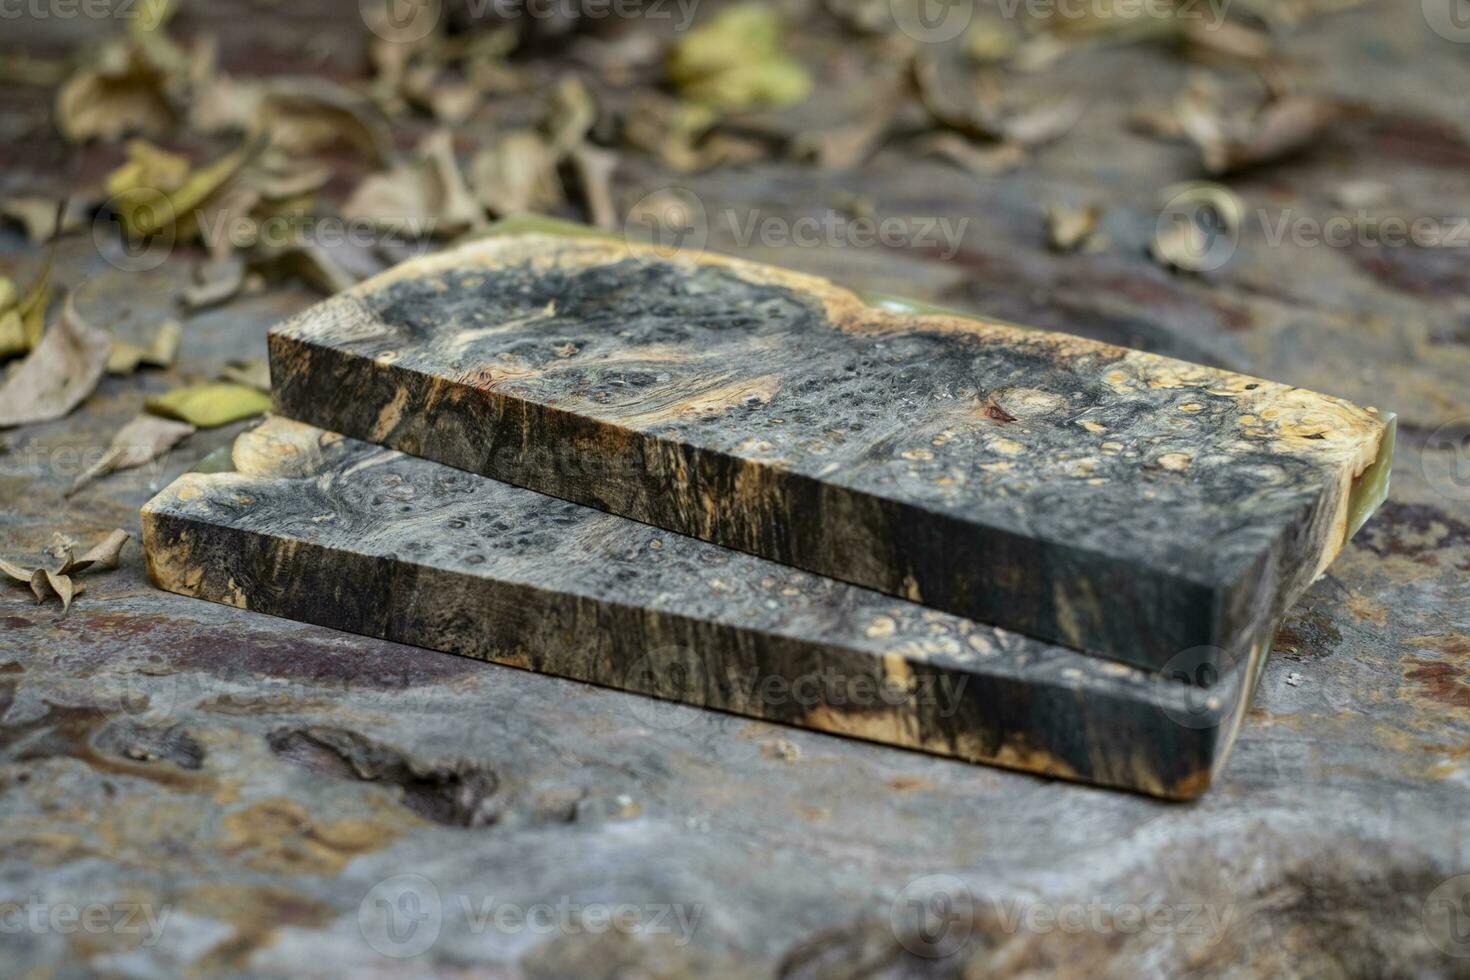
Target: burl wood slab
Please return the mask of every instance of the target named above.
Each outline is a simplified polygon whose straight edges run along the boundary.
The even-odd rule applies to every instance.
[[[907,315],[871,306],[825,280],[713,255],[670,256],[620,243],[527,233],[492,238],[402,265],[277,327],[269,338],[276,411],[315,425],[1089,652],[1157,669],[1185,650],[1209,645],[1254,672],[1271,639],[1267,627],[1330,562],[1362,516],[1365,478],[1391,428],[1375,411],[1305,390],[1065,335],[942,315]]]
[[[1161,677],[534,492],[273,417],[234,444],[235,473],[187,473],[143,508],[143,536],[150,576],[160,588],[231,605],[689,703],[974,761],[1182,799],[1202,792],[1223,762],[1247,706],[1243,678],[1202,691]],[[628,723],[658,728],[657,702],[634,700]]]

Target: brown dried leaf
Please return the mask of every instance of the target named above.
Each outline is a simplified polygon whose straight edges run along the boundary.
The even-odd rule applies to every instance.
[[[0,216],[19,224],[25,231],[29,240],[34,244],[43,244],[51,241],[58,234],[58,217],[60,217],[60,234],[67,234],[78,230],[84,226],[89,208],[84,202],[71,198],[59,209],[56,199],[35,195],[20,195],[0,199]]]
[[[1079,99],[1064,97],[1025,107],[1005,106],[996,90],[975,99],[973,105],[962,105],[956,102],[944,88],[937,65],[930,57],[916,56],[911,63],[910,77],[921,105],[935,124],[978,141],[1002,141],[1027,146],[1039,145],[1056,139],[1074,126],[1085,110],[1085,104]]]
[[[251,387],[268,394],[271,389],[269,362],[263,358],[229,360],[219,373],[218,378]]]
[[[131,536],[126,530],[115,529],[100,543],[87,551],[79,558],[72,558],[69,554],[58,570],[58,574],[74,574],[95,567],[105,570],[116,568],[119,563],[121,551]]]
[[[597,119],[597,108],[592,96],[585,85],[577,76],[568,74],[561,78],[551,96],[547,109],[545,126],[548,144],[554,156],[559,160],[584,141]]]
[[[258,247],[249,258],[249,269],[275,279],[297,279],[326,295],[333,295],[346,290],[357,284],[359,277],[339,263],[330,250],[315,241],[302,239],[280,246]]]
[[[1099,204],[1094,203],[1081,208],[1077,208],[1054,204],[1047,207],[1045,217],[1049,247],[1056,251],[1067,252],[1079,250],[1094,233],[1104,212]]]
[[[849,169],[865,162],[878,150],[888,133],[905,94],[904,86],[901,81],[890,81],[880,89],[876,97],[866,106],[861,119],[829,129],[799,134],[792,142],[792,154],[796,159],[809,160],[822,169]]]
[[[366,154],[374,164],[381,165],[394,157],[390,130],[370,101],[347,88],[317,77],[271,81],[262,92],[253,116],[253,128],[269,133],[271,145],[289,154],[301,156],[343,145],[354,148]]]
[[[30,568],[0,559],[0,571],[18,583],[29,586],[39,603],[54,595],[62,601],[64,615],[74,598],[84,592],[84,587],[72,579],[72,575],[95,566],[105,569],[115,568],[119,561],[121,549],[130,537],[129,533],[119,529],[112,531],[104,541],[79,558],[74,558],[69,547],[65,550],[62,565],[54,571],[43,567]]]
[[[44,568],[37,568],[32,574],[29,584],[32,592],[36,597],[38,603],[44,603],[49,596],[54,595],[60,599],[63,605],[63,615],[67,612],[74,596],[73,584],[69,576],[53,572]]]
[[[1059,98],[1019,110],[1001,120],[1000,127],[1004,140],[1026,147],[1042,145],[1059,138],[1075,126],[1085,112],[1086,106],[1082,100],[1071,98]]]
[[[428,135],[418,147],[416,159],[384,173],[370,175],[358,187],[343,207],[342,214],[350,220],[362,220],[415,237],[452,237],[486,223],[483,210],[465,182],[456,161],[450,132],[442,129]]]
[[[61,314],[34,349],[0,388],[0,428],[59,418],[69,413],[94,390],[105,369],[111,345],[108,334],[90,325],[77,314],[73,295],[68,297]]]
[[[177,320],[170,319],[163,322],[154,333],[146,348],[124,341],[114,339],[107,365],[107,371],[113,374],[130,375],[142,365],[167,368],[173,364],[183,336],[183,325]]]
[[[192,311],[201,310],[222,304],[234,298],[244,288],[246,273],[246,262],[237,256],[231,255],[226,257],[200,262],[194,269],[193,282],[180,296],[180,302],[185,309]]]
[[[592,226],[613,232],[618,226],[618,217],[612,198],[611,180],[618,163],[617,153],[585,144],[573,148],[570,152],[570,160],[581,186],[582,194]]]
[[[173,66],[160,64],[156,49],[133,38],[112,43],[103,48],[96,60],[73,75],[58,92],[55,108],[57,125],[66,141],[77,143],[95,139],[114,141],[134,133],[162,138],[172,130],[178,119],[169,91]]]
[[[140,466],[150,462],[169,450],[196,430],[193,425],[141,413],[123,426],[113,437],[104,455],[80,474],[64,494],[69,497],[91,481],[111,473]]]
[[[1303,94],[1289,94],[1269,100],[1248,119],[1224,116],[1219,110],[1194,100],[1185,101],[1178,109],[1181,127],[1199,149],[1206,169],[1213,174],[1220,175],[1284,158],[1315,144],[1337,123],[1349,114],[1349,106],[1335,98]]]
[[[988,178],[1016,169],[1025,163],[1026,153],[1024,148],[1015,143],[1002,143],[992,147],[979,147],[954,132],[932,134],[921,141],[918,147],[920,152],[941,157],[977,176]]]
[[[470,178],[479,201],[496,217],[524,211],[543,211],[552,209],[561,203],[564,191],[557,173],[557,157],[551,146],[540,134],[530,130],[520,130],[504,134],[494,146],[481,151],[471,163]]]
[[[19,584],[29,584],[32,570],[10,562],[0,557],[0,572],[2,572]]]

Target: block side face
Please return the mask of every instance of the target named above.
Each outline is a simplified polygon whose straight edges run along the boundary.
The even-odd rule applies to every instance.
[[[277,359],[280,411],[332,428],[830,575],[1110,656],[1133,656],[1119,638],[1174,631],[1153,583],[1189,583],[1215,592],[1207,608],[1305,512],[1328,506],[1347,451],[1283,445],[1288,421],[1295,439],[1304,408],[1284,409],[1280,386],[1058,335],[999,328],[959,330],[946,318],[902,317],[845,307],[829,286],[729,262],[668,262],[588,244],[548,245],[533,255],[477,252],[398,270],[287,325],[292,351],[333,352]],[[1078,609],[1110,602],[1111,617],[1030,614],[1021,584],[1062,565],[1078,579],[1059,583],[1064,602]],[[913,541],[942,539],[957,526],[967,528],[959,561],[942,545],[912,557]],[[1312,575],[1320,555],[1277,566],[1285,576]],[[1326,414],[1321,442],[1355,438]],[[1208,640],[1224,647],[1240,638],[1212,633]]]
[[[153,511],[147,547],[180,573],[160,578],[162,587],[282,616],[778,721],[945,755],[1176,797],[1219,763],[1210,734],[1179,727],[1151,679],[1135,671],[991,629],[547,497],[347,440],[340,454],[297,476],[226,474],[193,480]],[[413,548],[446,522],[455,522],[461,554]],[[275,440],[271,422],[241,439]],[[496,537],[498,522],[513,529]]]

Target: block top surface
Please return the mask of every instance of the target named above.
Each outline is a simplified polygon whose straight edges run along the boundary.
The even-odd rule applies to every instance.
[[[1376,457],[1386,426],[1373,410],[1303,389],[1066,335],[959,317],[900,314],[877,308],[822,279],[715,255],[665,255],[645,247],[533,234],[484,240],[400,266],[276,329],[278,334],[675,442],[1033,538],[1060,543],[1208,586],[1233,579],[1273,545],[1285,530],[1326,497],[1307,542],[1311,575],[1324,569],[1348,535],[1350,484]]]

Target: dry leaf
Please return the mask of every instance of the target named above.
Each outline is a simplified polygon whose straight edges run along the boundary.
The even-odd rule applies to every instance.
[[[666,166],[682,173],[700,171],[724,165],[735,165],[767,156],[767,150],[760,142],[712,130],[718,120],[718,113],[708,106],[671,99],[657,94],[645,92],[637,98],[624,118],[624,138],[632,146],[657,155]]]
[[[583,198],[587,206],[590,222],[595,227],[610,231],[618,227],[618,216],[612,199],[611,180],[617,167],[618,159],[616,153],[584,144],[573,148],[570,154],[571,163],[581,185]]]
[[[966,32],[964,38],[965,52],[974,60],[982,64],[1000,63],[1009,60],[1021,46],[1024,36],[1012,21],[996,17],[984,17],[975,21]]]
[[[23,320],[17,311],[11,309],[0,311],[0,359],[5,359],[18,354],[24,353],[29,349]]]
[[[197,311],[219,305],[232,299],[244,288],[246,273],[246,262],[238,256],[230,255],[201,262],[193,270],[193,283],[178,297],[182,306],[189,311]]]
[[[212,428],[264,413],[270,409],[270,396],[247,386],[228,382],[211,382],[180,388],[147,400],[145,406],[148,411],[161,416],[180,420],[201,428]]]
[[[1085,245],[1096,229],[1103,213],[1101,206],[1094,203],[1082,208],[1069,207],[1062,205],[1049,205],[1046,210],[1045,217],[1049,247],[1056,251],[1066,252],[1075,251]]]
[[[119,563],[121,551],[131,536],[128,532],[121,529],[115,529],[100,543],[87,551],[79,558],[72,558],[69,553],[58,572],[60,574],[73,574],[95,567],[106,570],[116,568]]]
[[[558,160],[562,158],[574,147],[582,143],[597,119],[597,109],[591,94],[576,75],[566,75],[561,78],[553,92],[547,109],[546,126],[549,147]]]
[[[289,154],[300,156],[345,145],[365,153],[376,166],[393,159],[393,144],[389,129],[370,101],[347,88],[320,78],[309,77],[304,79],[273,80],[264,87],[253,115],[255,128],[269,133],[271,145]]]
[[[1181,128],[1196,145],[1207,170],[1218,175],[1277,160],[1317,144],[1330,128],[1349,114],[1350,108],[1338,99],[1313,95],[1288,94],[1271,99],[1248,118],[1226,115],[1216,106],[1197,98],[1182,100],[1177,109]]]
[[[28,586],[39,603],[54,595],[62,601],[64,615],[75,597],[83,592],[83,586],[72,581],[72,576],[90,568],[111,569],[117,567],[122,549],[131,536],[127,532],[120,529],[111,532],[106,539],[79,558],[74,557],[69,546],[65,551],[61,566],[55,570],[40,567],[28,568],[0,558],[0,572],[17,582]]]
[[[0,215],[20,225],[25,231],[29,240],[34,244],[43,244],[51,241],[58,232],[58,217],[60,217],[60,234],[67,234],[78,230],[85,225],[88,208],[83,202],[71,198],[59,209],[56,199],[35,195],[21,195],[0,199]]]
[[[725,109],[745,109],[759,106],[778,107],[805,99],[813,84],[806,70],[782,51],[783,36],[786,29],[775,7],[760,3],[742,3],[724,9],[700,27],[684,35],[673,48],[666,66],[668,77],[680,94],[688,99]]]
[[[1180,18],[1180,33],[1186,56],[1198,59],[1220,59],[1249,62],[1263,62],[1272,55],[1273,42],[1270,35],[1234,20],[1223,20],[1213,24],[1202,19]]]
[[[111,473],[144,465],[164,454],[196,430],[193,425],[141,413],[122,427],[113,437],[107,450],[101,458],[79,475],[66,492],[68,498],[93,480]]]
[[[146,348],[124,341],[114,339],[107,364],[107,371],[113,374],[130,375],[141,365],[167,368],[173,364],[183,336],[183,327],[179,321],[170,319],[159,325]]]
[[[328,296],[350,289],[360,281],[358,276],[343,267],[326,247],[308,239],[302,239],[281,246],[257,247],[250,256],[248,265],[250,270],[277,279],[297,279]]]
[[[68,296],[60,316],[31,352],[0,388],[0,428],[51,420],[65,416],[94,390],[105,369],[111,345],[110,336],[81,319],[75,309],[74,296]]]
[[[230,360],[219,373],[220,379],[245,385],[266,393],[270,393],[271,385],[269,363],[263,358]]]
[[[416,159],[384,173],[370,175],[357,188],[341,210],[348,220],[361,220],[414,237],[452,237],[485,223],[484,212],[464,180],[454,155],[452,137],[448,130],[438,130],[425,138],[418,148]]]
[[[943,87],[936,62],[926,57],[916,56],[911,63],[911,78],[921,104],[932,121],[942,127],[979,141],[1002,141],[1027,146],[1039,145],[1058,138],[1075,125],[1085,110],[1085,104],[1079,99],[1065,97],[1025,107],[1007,106],[995,90],[975,99],[972,105],[962,105],[953,100]]]
[[[170,231],[180,241],[192,238],[200,229],[199,221],[203,208],[238,172],[259,146],[247,145],[194,172],[187,157],[164,151],[140,139],[128,143],[129,161],[109,175],[106,185],[112,207],[122,223],[124,233],[135,240]]]
[[[561,203],[563,196],[562,186],[557,174],[557,157],[549,143],[538,133],[529,129],[506,133],[491,147],[481,151],[473,160],[470,170],[472,184],[479,202],[497,217],[524,211],[542,211],[552,209]]]
[[[796,159],[809,160],[822,169],[846,169],[858,166],[865,162],[876,152],[887,135],[905,94],[903,82],[895,80],[880,85],[877,97],[871,100],[858,120],[829,129],[799,134],[792,143],[792,154]]]
[[[922,153],[943,157],[963,169],[977,176],[987,178],[1011,171],[1025,163],[1026,155],[1024,148],[1015,143],[1003,143],[990,147],[980,147],[955,133],[935,133],[921,141],[918,148]]]
[[[173,66],[160,64],[156,49],[134,38],[106,45],[92,64],[78,71],[58,92],[55,109],[58,127],[66,140],[75,143],[96,139],[112,141],[134,133],[162,138],[172,130],[179,117],[169,92]]]
[[[58,242],[53,238],[52,246],[37,278],[23,296],[17,300],[15,286],[10,280],[0,277],[0,359],[26,353],[35,347],[44,331],[46,314],[50,306],[52,291],[50,283]]]

